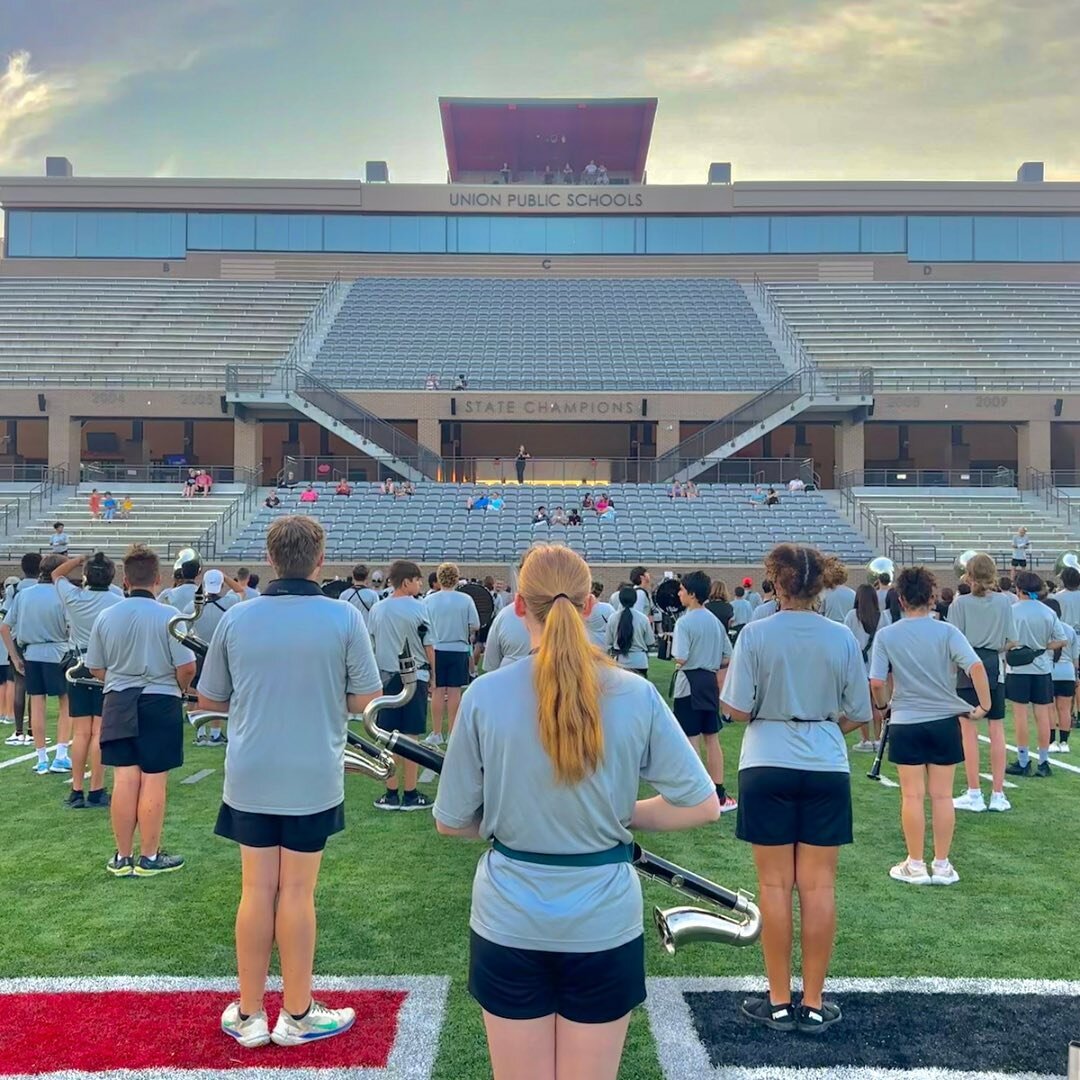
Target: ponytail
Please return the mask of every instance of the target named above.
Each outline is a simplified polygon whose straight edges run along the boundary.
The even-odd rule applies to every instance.
[[[636,587],[628,587],[620,590],[618,598],[622,609],[617,627],[615,644],[618,653],[625,656],[629,653],[633,640],[634,623],[633,616],[633,611],[636,605],[637,595]]]
[[[566,785],[577,783],[594,773],[603,756],[604,742],[600,706],[600,669],[609,663],[589,640],[581,612],[591,594],[592,575],[583,559],[568,548],[550,546],[533,548],[527,555],[519,573],[518,591],[527,609],[542,625],[542,633],[534,664],[534,683],[537,700],[537,718],[541,745],[550,759],[557,782]]]

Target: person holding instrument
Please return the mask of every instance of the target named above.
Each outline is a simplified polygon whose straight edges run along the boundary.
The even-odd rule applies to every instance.
[[[960,877],[948,858],[956,821],[952,791],[956,765],[964,760],[960,717],[975,721],[987,716],[992,704],[986,668],[958,627],[929,617],[936,583],[932,574],[922,566],[902,569],[895,583],[904,618],[878,632],[873,647],[870,672],[871,691],[878,708],[890,707],[889,760],[897,766],[901,789],[901,821],[908,856],[889,871],[891,879],[914,885],[953,885]],[[925,800],[928,791],[931,804],[934,862],[929,869],[924,860],[925,828]],[[956,692],[958,668],[968,674],[979,703],[973,710]],[[894,682],[891,704],[884,700],[890,671]]]
[[[322,595],[320,585],[326,538],[320,523],[303,515],[276,518],[267,532],[267,552],[276,576],[260,599],[231,607],[223,616],[212,641],[199,682],[199,707],[229,714],[230,741],[226,750],[225,785],[215,833],[239,844],[242,884],[236,919],[236,944],[241,997],[222,1013],[221,1029],[243,1046],[298,1045],[340,1034],[353,1025],[354,1009],[330,1009],[312,999],[311,989],[316,930],[314,894],[326,840],[344,828],[344,757],[349,713],[360,713],[381,692],[382,684],[363,618],[355,608]],[[277,943],[284,985],[282,1008],[272,1034],[262,1005],[273,944]]]
[[[826,581],[837,574],[832,559],[811,548],[782,543],[768,554],[764,563],[780,603],[780,610],[768,619],[748,623],[738,637],[721,697],[726,712],[734,721],[750,723],[741,746],[736,836],[751,844],[759,881],[763,949],[768,988],[766,997],[746,1000],[740,1010],[749,1020],[771,1029],[816,1035],[842,1018],[840,1008],[822,996],[836,929],[835,881],[840,846],[853,843],[850,770],[844,733],[871,722],[872,714],[866,672],[857,643],[848,629],[816,614],[818,599]],[[800,896],[803,999],[796,1010],[791,995],[792,905],[794,891]]]
[[[720,810],[713,783],[653,684],[617,667],[588,641],[584,620],[593,608],[592,575],[582,557],[562,546],[531,549],[520,571],[514,608],[529,628],[534,654],[478,680],[467,690],[448,749],[434,813],[440,834],[494,841],[478,864],[473,887],[469,989],[483,1010],[495,1080],[615,1080],[631,1011],[645,999],[641,890],[631,862],[631,830],[662,831],[689,828],[717,820]],[[643,778],[661,795],[638,801],[638,785]]]

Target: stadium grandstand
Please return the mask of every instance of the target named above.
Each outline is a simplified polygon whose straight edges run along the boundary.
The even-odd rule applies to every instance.
[[[444,99],[439,102],[448,165],[445,185],[391,183],[384,163],[371,163],[367,181],[124,179],[57,175],[0,179],[5,234],[0,270],[0,381],[4,389],[0,473],[8,485],[3,548],[13,556],[54,516],[76,519],[92,488],[138,488],[143,514],[97,537],[114,551],[133,535],[161,536],[152,504],[191,467],[215,477],[214,505],[184,527],[214,551],[252,560],[264,489],[280,486],[287,506],[298,482],[349,480],[358,490],[347,512],[326,513],[336,557],[435,556],[429,525],[461,539],[466,564],[505,565],[532,536],[528,517],[538,504],[575,504],[582,486],[610,487],[619,510],[617,537],[591,520],[574,544],[616,567],[644,537],[658,558],[750,566],[782,529],[803,521],[849,562],[913,539],[892,508],[940,510],[950,525],[921,530],[936,563],[949,563],[963,535],[1003,550],[1010,530],[1026,522],[1047,557],[1077,536],[1067,493],[1079,469],[1080,185],[1065,183],[731,182],[730,166],[718,162],[702,184],[651,186],[646,170],[656,99]],[[462,507],[473,485],[505,485],[520,446],[528,453],[524,491],[509,493],[499,523],[469,517]],[[786,491],[771,517],[753,513],[735,485],[784,485],[797,475],[815,491],[810,515]],[[388,477],[421,485],[414,505],[381,510],[385,535],[366,517],[370,491]],[[703,491],[698,506],[673,508],[668,485],[693,480]],[[985,532],[987,494],[1010,520]],[[656,538],[665,521],[674,543]]]

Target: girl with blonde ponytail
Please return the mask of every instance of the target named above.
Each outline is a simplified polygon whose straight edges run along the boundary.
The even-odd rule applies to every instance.
[[[712,782],[652,683],[615,666],[588,638],[584,620],[593,609],[592,574],[583,559],[567,547],[543,546],[529,551],[520,570],[515,610],[529,629],[533,654],[478,679],[465,693],[448,749],[434,812],[439,833],[492,842],[478,864],[473,887],[469,989],[483,1009],[495,1080],[555,1080],[557,1060],[559,1080],[615,1080],[631,1011],[645,998],[641,890],[631,863],[632,830],[681,830],[717,819],[720,810]],[[645,779],[661,794],[638,801],[639,780]]]

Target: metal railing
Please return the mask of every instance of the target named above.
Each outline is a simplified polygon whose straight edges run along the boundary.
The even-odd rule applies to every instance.
[[[849,471],[838,475],[836,485],[840,489],[851,487],[936,487],[1017,488],[1017,475],[1015,470],[1004,467],[993,469],[969,469],[965,470],[937,469],[869,468]]]
[[[232,483],[243,482],[236,475],[245,471],[230,465],[172,465],[161,463],[132,463],[95,461],[80,463],[80,483],[167,483],[181,486],[188,475],[190,469],[205,469],[215,483]]]
[[[306,355],[309,346],[321,331],[324,316],[335,298],[341,282],[341,275],[338,271],[328,283],[302,325],[282,362],[281,366],[285,368],[293,367],[303,369],[301,362]]]
[[[67,484],[66,466],[45,467],[40,481],[29,490],[13,495],[11,500],[0,508],[0,535],[9,539],[11,532],[31,523],[36,508],[42,513],[57,491]],[[9,557],[15,550],[9,545],[5,545],[2,552]]]
[[[48,472],[49,465],[41,464],[5,463],[0,465],[0,482],[19,483],[36,483],[41,481]]]
[[[901,565],[916,561],[914,546],[900,538],[895,530],[881,519],[868,507],[857,500],[852,490],[852,485],[843,483],[844,479],[854,474],[848,473],[838,477],[838,486],[843,512],[862,534],[873,541],[874,550]]]
[[[804,366],[682,442],[670,451],[657,458],[657,477],[664,478],[674,476],[696,464],[704,464],[712,453],[793,405],[803,396],[841,398],[854,396],[872,397],[874,389],[874,376],[871,370],[849,371],[840,370],[826,371],[809,366]]]
[[[191,545],[205,558],[217,558],[218,552],[224,550],[226,540],[244,520],[252,515],[260,486],[261,476],[259,470],[242,467],[233,468],[234,483],[245,483],[244,491],[232,501],[223,514],[216,518]],[[168,544],[168,554],[173,555],[174,542]],[[176,542],[177,549],[188,546],[187,542]]]
[[[752,282],[755,294],[765,309],[779,337],[791,351],[796,363],[797,368],[816,367],[816,362],[780,308],[763,279],[755,271]]]
[[[1077,473],[1070,470],[1056,470],[1048,473],[1029,467],[1027,471],[1028,487],[1034,494],[1043,498],[1046,508],[1065,518],[1067,525],[1071,526],[1075,510],[1080,520],[1080,500],[1061,488],[1059,477],[1064,478],[1065,486],[1072,487],[1080,486],[1076,483]]]

